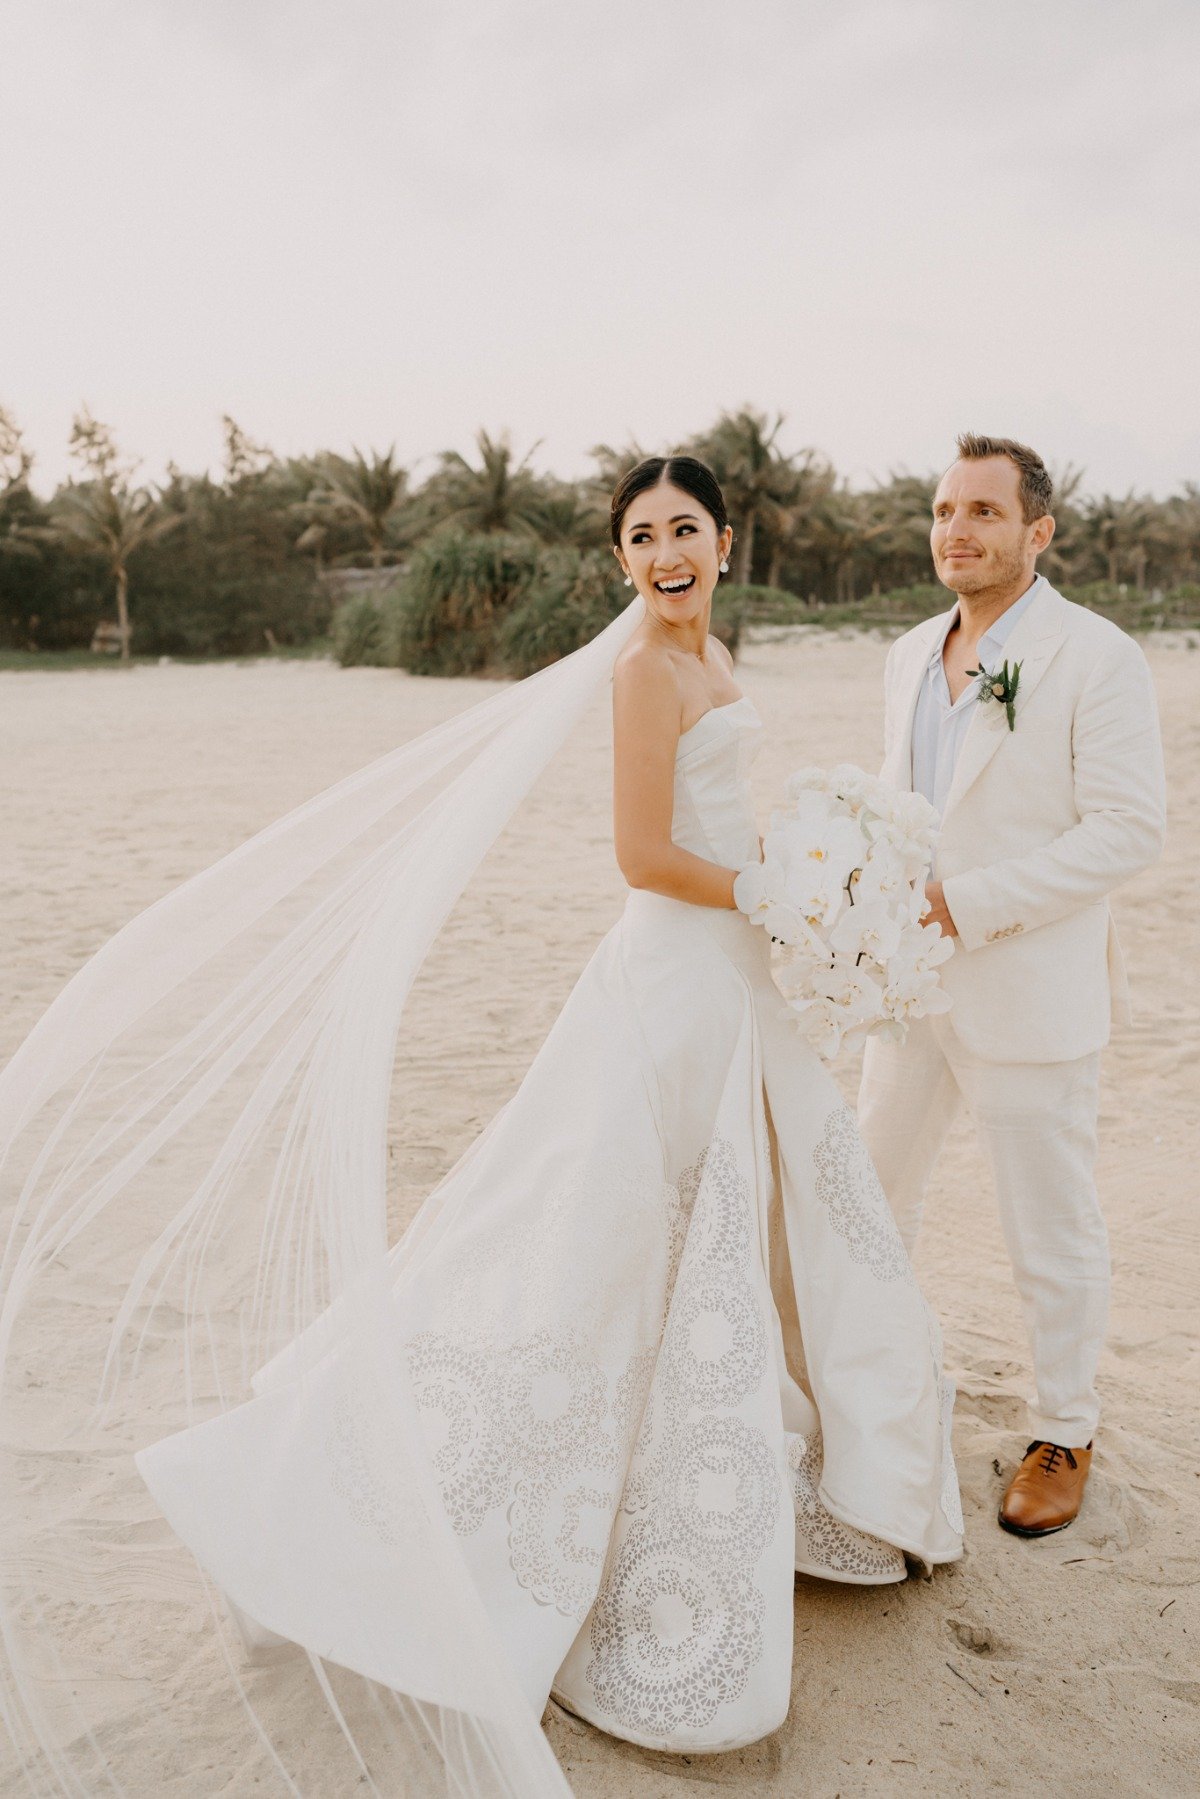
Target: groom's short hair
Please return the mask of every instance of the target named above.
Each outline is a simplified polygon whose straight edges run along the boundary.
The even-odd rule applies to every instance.
[[[959,458],[969,460],[1005,456],[1016,465],[1020,477],[1018,490],[1025,522],[1030,523],[1051,512],[1053,500],[1053,482],[1043,460],[1032,448],[1015,440],[963,432],[955,441]]]

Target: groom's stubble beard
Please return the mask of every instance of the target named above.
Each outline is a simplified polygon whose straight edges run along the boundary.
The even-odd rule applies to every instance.
[[[935,572],[944,586],[966,599],[985,598],[993,594],[1009,593],[1014,587],[1028,585],[1036,573],[1036,565],[1029,567],[1028,528],[1022,532],[1019,542],[1005,551],[994,549],[972,564],[962,567],[947,566],[942,558],[934,554]]]

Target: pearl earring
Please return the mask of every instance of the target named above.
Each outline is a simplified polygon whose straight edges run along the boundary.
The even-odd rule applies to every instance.
[[[723,559],[719,565],[721,573],[729,573],[730,565],[727,559]]]
[[[624,586],[628,587],[633,585],[632,577],[627,575],[624,580]]]

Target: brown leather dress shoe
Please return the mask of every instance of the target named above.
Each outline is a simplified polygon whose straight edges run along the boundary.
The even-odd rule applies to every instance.
[[[1078,1515],[1090,1467],[1092,1446],[1072,1449],[1036,1440],[1030,1444],[1019,1468],[1006,1492],[998,1514],[998,1521],[1003,1528],[1022,1537],[1041,1537],[1066,1528]]]

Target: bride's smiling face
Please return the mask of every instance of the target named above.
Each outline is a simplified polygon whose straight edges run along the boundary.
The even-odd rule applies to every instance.
[[[670,482],[663,481],[635,496],[622,523],[618,559],[655,617],[668,626],[683,625],[704,615],[717,583],[720,563],[728,554],[733,540],[730,526],[720,533],[712,516],[698,500]]]

